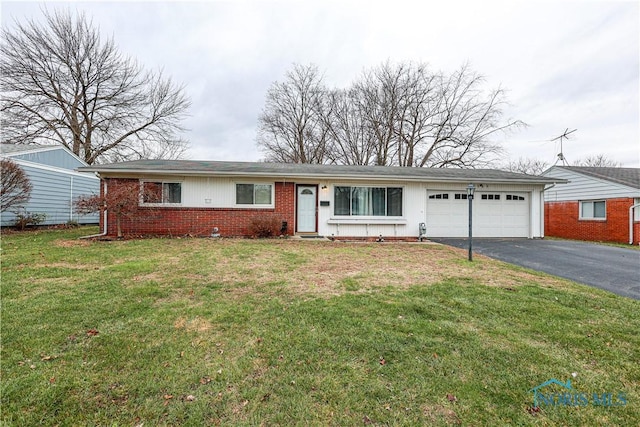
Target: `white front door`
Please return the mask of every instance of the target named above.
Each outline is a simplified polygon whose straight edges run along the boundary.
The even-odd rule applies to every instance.
[[[316,232],[316,196],[317,186],[303,186],[301,185],[297,187],[297,232]]]

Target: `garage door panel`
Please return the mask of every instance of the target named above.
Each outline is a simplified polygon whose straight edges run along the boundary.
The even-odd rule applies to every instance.
[[[522,192],[476,192],[473,204],[473,234],[477,237],[529,237],[529,194]],[[460,198],[456,199],[455,193],[463,194],[459,191],[442,191],[428,190],[427,195],[427,235],[434,237],[464,237],[468,235],[468,200]],[[445,199],[443,194],[448,194]]]

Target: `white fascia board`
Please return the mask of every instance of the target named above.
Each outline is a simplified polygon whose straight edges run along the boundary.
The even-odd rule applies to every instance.
[[[257,172],[252,173],[242,172],[209,172],[203,171],[149,170],[131,169],[109,170],[102,170],[98,167],[89,169],[98,173],[103,177],[116,177],[121,178],[138,176],[155,175],[199,176],[208,177],[242,177],[265,178],[281,181],[300,179],[331,180],[385,181],[426,182],[450,182],[467,184],[471,182],[482,183],[520,184],[539,185],[543,185],[555,183],[563,183],[567,180],[562,179],[548,178],[543,181],[535,181],[522,179],[508,179],[510,180],[491,178],[448,178],[426,177],[411,177],[399,175],[371,175],[365,176],[361,175],[339,174],[303,174],[299,173],[283,174],[277,174]]]

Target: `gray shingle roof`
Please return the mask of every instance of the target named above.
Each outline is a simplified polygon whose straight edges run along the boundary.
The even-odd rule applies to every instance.
[[[560,168],[582,174],[588,176],[628,186],[636,189],[640,189],[640,168],[601,167],[590,167],[568,166],[557,166]]]
[[[490,169],[417,168],[378,166],[359,166],[273,163],[176,160],[140,160],[101,165],[95,165],[81,168],[78,170],[96,172],[106,175],[115,173],[140,174],[199,175],[220,176],[253,176],[283,178],[344,178],[367,179],[427,180],[465,182],[512,182],[538,184],[544,184],[565,181],[560,179],[535,176]]]

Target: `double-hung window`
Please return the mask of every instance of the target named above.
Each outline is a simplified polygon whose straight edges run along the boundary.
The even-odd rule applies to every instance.
[[[403,189],[400,187],[366,187],[344,186],[336,186],[334,189],[334,214],[337,216],[390,216],[397,217],[402,216],[403,208]]]
[[[178,204],[182,203],[181,183],[177,182],[151,181],[143,181],[141,184],[141,199],[143,204]]]
[[[273,194],[273,184],[254,184],[236,183],[236,205],[253,205],[272,206]]]
[[[580,219],[606,219],[606,201],[580,201]]]

